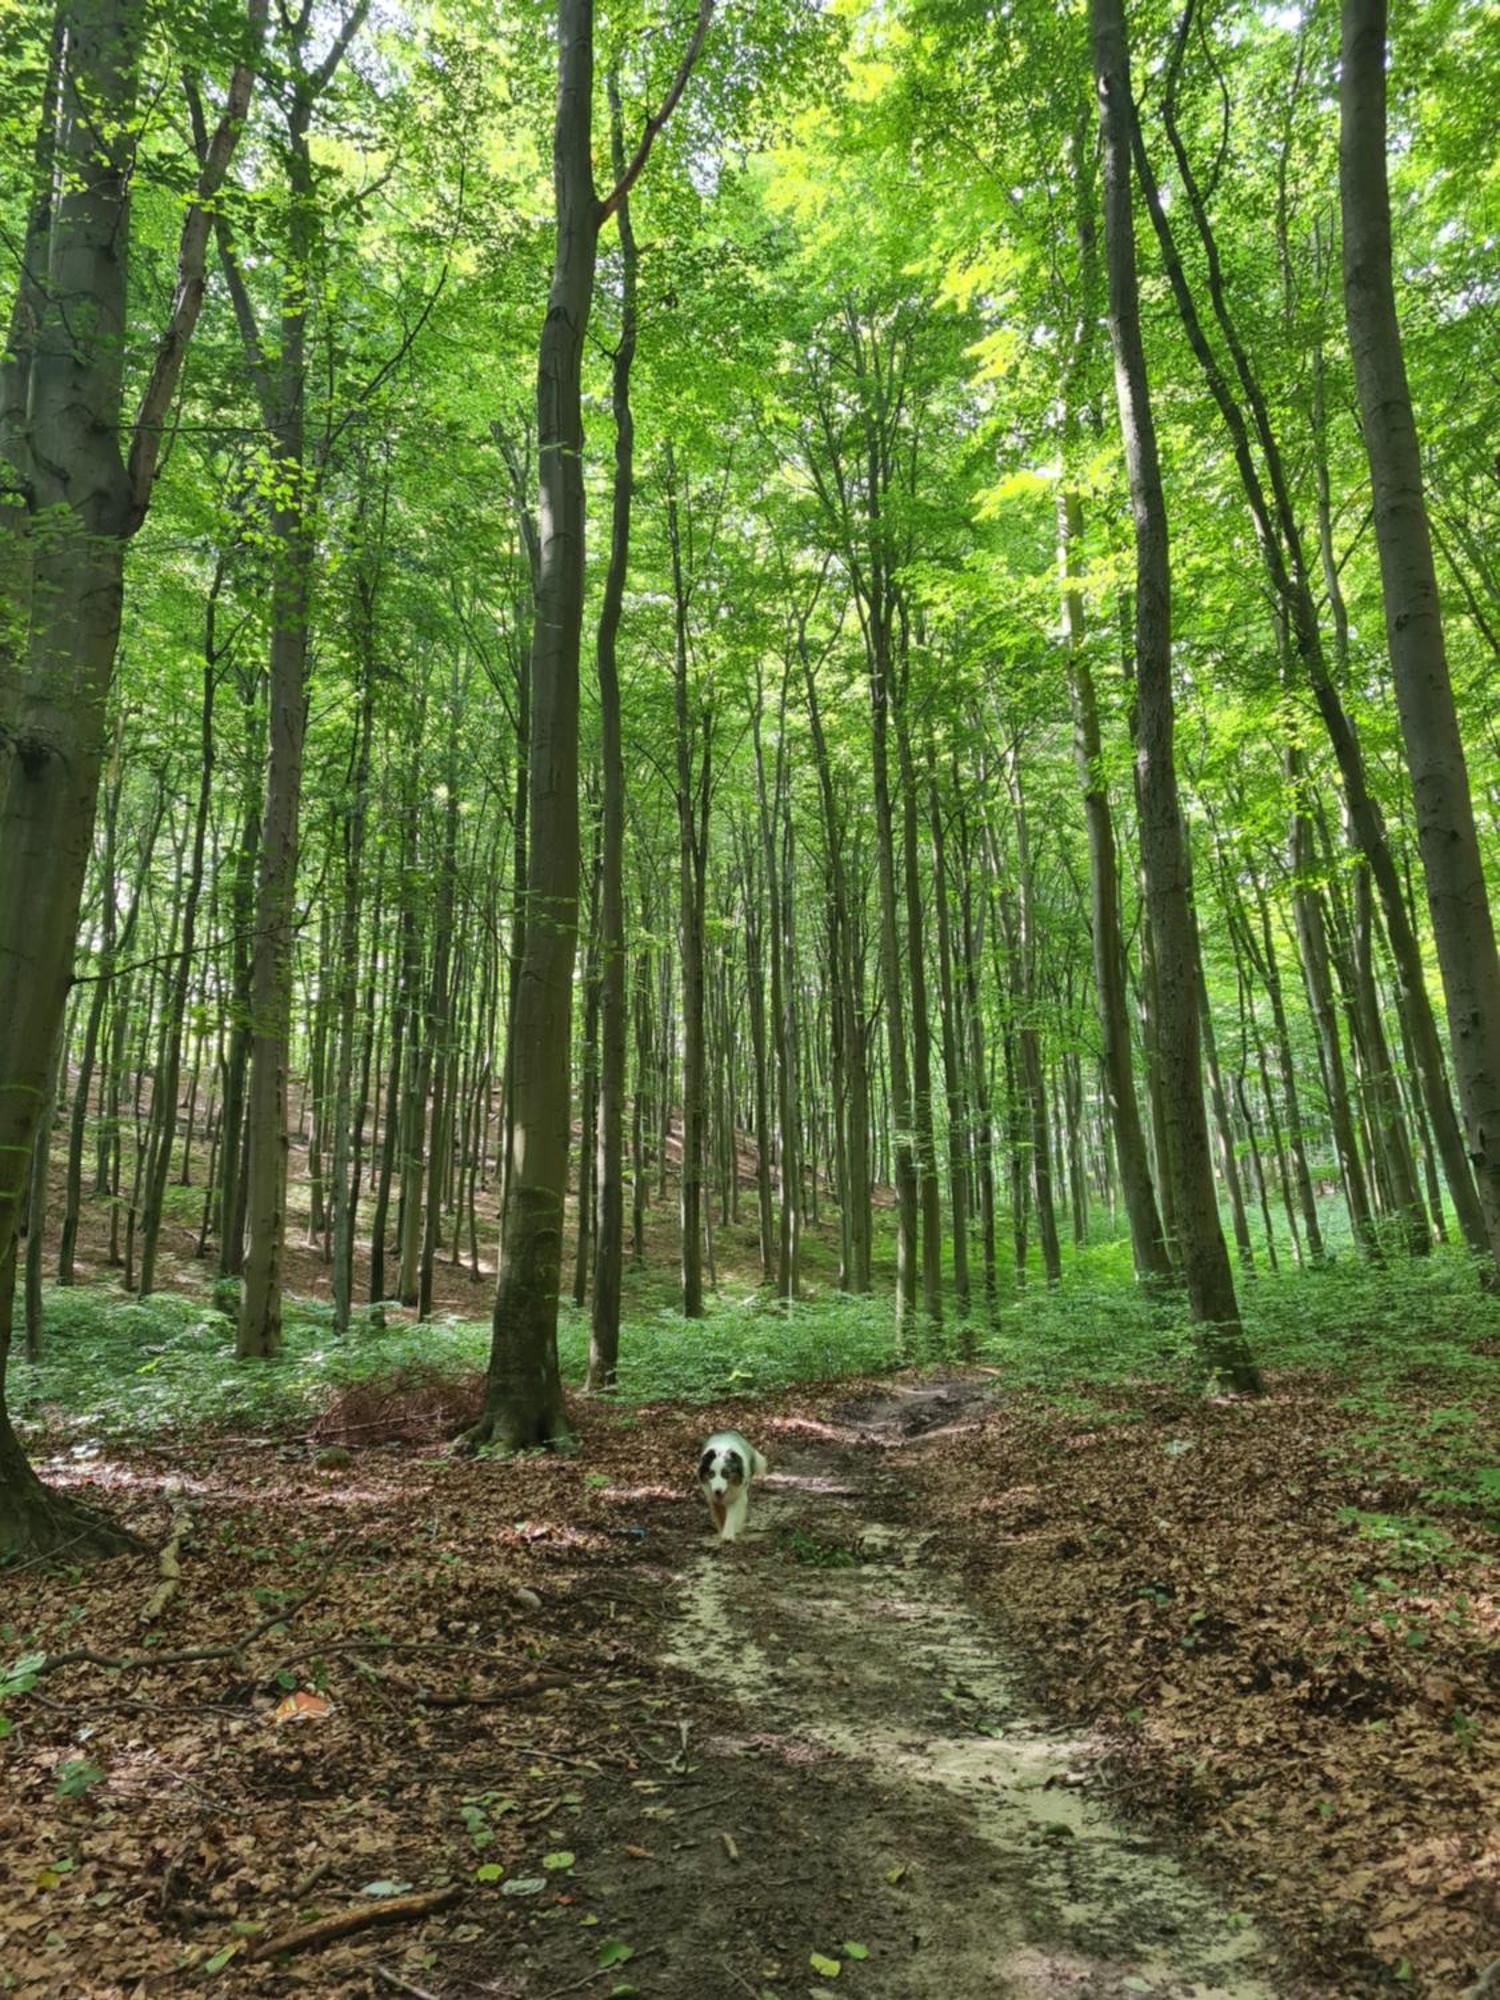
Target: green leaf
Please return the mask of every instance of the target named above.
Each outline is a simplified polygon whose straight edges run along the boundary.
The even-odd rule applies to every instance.
[[[378,1898],[387,1898],[401,1895],[411,1891],[413,1884],[409,1881],[401,1881],[390,1879],[379,1879],[364,1885],[362,1893],[368,1896]]]
[[[503,1866],[498,1863],[491,1862],[481,1864],[474,1869],[474,1880],[484,1883],[492,1883],[500,1881],[503,1877],[505,1872]]]
[[[218,1950],[205,1964],[204,1971],[208,1974],[216,1974],[224,1970],[240,1949],[240,1944],[238,1940]]]
[[[858,1942],[845,1941],[842,1948],[845,1955],[849,1960],[860,1961],[868,1959],[870,1950],[863,1944]]]
[[[570,1869],[575,1865],[576,1855],[570,1850],[558,1850],[544,1856],[542,1865],[548,1872],[556,1872]]]
[[[606,1969],[626,1962],[635,1956],[635,1947],[621,1940],[609,1940],[601,1947],[597,1959],[597,1964],[600,1969]]]
[[[840,1961],[817,1953],[812,1953],[809,1962],[812,1969],[824,1977],[834,1979],[840,1975],[842,1967]]]

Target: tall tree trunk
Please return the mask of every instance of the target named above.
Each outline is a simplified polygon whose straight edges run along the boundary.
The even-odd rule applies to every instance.
[[[204,648],[200,726],[200,779],[178,949],[180,953],[171,979],[162,1039],[162,1059],[153,1085],[153,1132],[144,1209],[140,1293],[143,1298],[154,1290],[156,1259],[175,1138],[183,1033],[196,939],[196,923],[203,882],[213,772],[215,764],[214,701],[220,662],[214,627],[217,585],[208,605]]]
[[[331,1171],[332,1193],[332,1286],[334,1331],[347,1331],[352,1311],[357,1196],[351,1171],[351,1152],[358,1147],[353,1129],[353,1082],[360,951],[360,916],[374,712],[376,646],[375,627],[378,561],[365,546],[354,579],[354,649],[359,704],[354,729],[347,808],[343,818],[343,880],[336,963],[337,1046]],[[372,930],[372,968],[379,949],[379,924]],[[375,1010],[367,1008],[365,1028],[367,1032]]]
[[[703,1230],[706,1100],[705,946],[706,894],[706,820],[711,748],[705,731],[700,763],[697,749],[698,721],[690,712],[687,584],[684,572],[675,461],[669,444],[667,456],[667,528],[671,559],[674,612],[674,685],[682,1019],[682,1132],[680,1192],[682,1313],[688,1319],[703,1317]]]
[[[1171,1277],[1171,1265],[1158,1208],[1136,1090],[1126,992],[1124,943],[1119,910],[1119,868],[1112,813],[1105,778],[1096,691],[1085,645],[1083,602],[1075,566],[1082,539],[1082,507],[1077,493],[1064,486],[1058,497],[1059,541],[1064,623],[1070,664],[1075,764],[1083,797],[1089,859],[1090,925],[1095,987],[1109,1112],[1137,1279],[1146,1284],[1162,1284]]]
[[[1182,1255],[1190,1306],[1210,1372],[1244,1393],[1260,1390],[1259,1376],[1241,1327],[1230,1262],[1219,1221],[1203,1098],[1197,1003],[1197,960],[1193,947],[1185,845],[1173,754],[1169,546],[1166,513],[1141,333],[1130,171],[1132,105],[1122,0],[1091,0],[1090,15],[1102,141],[1106,261],[1116,389],[1134,521],[1136,553],[1135,624],[1142,852],[1160,990],[1162,1047]]]
[[[615,427],[615,460],[610,549],[596,640],[601,732],[600,1051],[597,1157],[598,1208],[587,1386],[597,1392],[616,1381],[620,1335],[623,1246],[623,1123],[626,1088],[627,1014],[624,878],[625,778],[618,662],[618,637],[628,574],[634,474],[634,422],[629,392],[638,326],[638,254],[627,195],[617,208],[621,256],[621,323],[612,369],[612,410]],[[625,172],[623,122],[617,73],[608,79],[612,163],[617,183]]]
[[[952,1222],[954,1294],[961,1321],[968,1319],[971,1305],[968,1263],[968,1170],[969,1118],[960,1050],[962,1039],[953,962],[943,805],[938,789],[935,752],[928,739],[929,821],[938,952],[941,1048],[947,1116],[950,1210]]]
[[[0,1028],[0,1270],[14,1280],[16,1232],[29,1194],[29,1158],[66,1002],[82,888],[91,845],[105,738],[105,713],[120,627],[125,547],[148,511],[166,424],[202,300],[208,204],[223,180],[248,107],[253,70],[249,59],[235,67],[220,127],[204,142],[197,189],[182,218],[173,303],[155,349],[134,430],[123,421],[130,190],[136,129],[136,58],[145,22],[137,0],[63,0],[56,10],[40,101],[15,300],[0,375],[0,452],[8,471],[0,503]],[[37,1482],[10,1427],[3,1396],[11,1313],[9,1293],[0,1323],[0,1550],[43,1555],[68,1542],[80,1556],[120,1549],[130,1537]],[[261,0],[248,21],[255,37],[265,19]]]
[[[578,682],[585,575],[582,352],[592,296],[598,229],[629,192],[656,134],[678,100],[707,29],[711,0],[701,0],[697,28],[670,91],[613,193],[602,205],[594,190],[591,160],[593,17],[591,0],[558,0],[558,79],[553,148],[556,231],[553,272],[538,363],[539,553],[532,674],[527,933],[514,1007],[514,1132],[505,1187],[502,1248],[484,1407],[468,1441],[526,1448],[568,1436],[556,1346],[570,1117],[569,1062],[579,874],[578,777]]]
[[[903,686],[895,713],[902,801],[905,915],[907,934],[907,976],[910,996],[913,1070],[913,1108],[920,1229],[923,1309],[928,1322],[937,1327],[942,1321],[942,1220],[933,1110],[931,1031],[928,998],[920,868],[921,849],[917,781],[906,711],[906,625],[902,618]]]
[[[1420,457],[1395,302],[1386,145],[1386,0],[1342,0],[1340,174],[1346,320],[1371,476],[1388,645],[1436,948],[1442,975],[1457,1085],[1492,1258],[1500,1263],[1500,964],[1473,812],[1466,760],[1446,654]]]

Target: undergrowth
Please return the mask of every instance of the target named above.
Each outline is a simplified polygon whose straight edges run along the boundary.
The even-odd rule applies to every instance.
[[[1181,1301],[1147,1298],[1133,1285],[1114,1243],[1074,1254],[1065,1283],[1009,1295],[990,1323],[918,1329],[898,1344],[888,1294],[860,1299],[828,1292],[784,1310],[747,1288],[724,1291],[707,1319],[691,1323],[663,1305],[635,1311],[625,1329],[617,1400],[626,1405],[662,1400],[695,1403],[770,1393],[804,1381],[877,1374],[907,1363],[983,1362],[1009,1387],[1039,1393],[1109,1421],[1130,1421],[1131,1386],[1196,1386],[1196,1344]],[[346,1336],[334,1335],[328,1305],[288,1300],[284,1355],[274,1364],[233,1362],[233,1321],[205,1298],[164,1292],[144,1302],[81,1286],[48,1293],[42,1362],[11,1361],[11,1403],[24,1428],[84,1453],[106,1439],[147,1436],[179,1424],[203,1430],[310,1431],[329,1404],[359,1389],[372,1406],[396,1384],[447,1383],[444,1407],[477,1382],[489,1352],[488,1323],[446,1318],[417,1327],[393,1310],[363,1309]],[[1379,1267],[1342,1255],[1323,1267],[1242,1281],[1241,1298],[1248,1333],[1262,1366],[1274,1375],[1320,1372],[1362,1420],[1359,1435],[1375,1458],[1399,1463],[1416,1496],[1500,1510],[1494,1443],[1477,1411],[1500,1403],[1500,1301],[1484,1292],[1464,1255],[1448,1250],[1424,1260],[1394,1258]],[[588,1315],[565,1306],[558,1331],[565,1380],[581,1383],[587,1355]]]

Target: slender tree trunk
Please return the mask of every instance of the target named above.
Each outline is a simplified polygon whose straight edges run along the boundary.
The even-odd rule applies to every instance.
[[[1491,1258],[1500,1262],[1500,964],[1471,799],[1467,766],[1446,653],[1420,457],[1395,302],[1386,147],[1386,0],[1342,0],[1340,178],[1346,320],[1370,468],[1388,643],[1434,936],[1442,978],[1468,1151],[1477,1181]]]
[[[360,950],[360,913],[374,714],[375,668],[375,615],[378,569],[366,549],[354,580],[355,621],[354,648],[360,700],[355,723],[347,810],[343,822],[343,878],[336,965],[337,1048],[331,1172],[332,1190],[332,1283],[334,1331],[346,1332],[352,1312],[357,1194],[352,1180],[350,1155],[357,1144],[353,1131],[353,1078]],[[379,923],[372,932],[372,966],[379,949]],[[374,1015],[372,1006],[366,1013],[366,1029]]]
[[[171,981],[162,1038],[162,1057],[153,1087],[153,1142],[149,1158],[143,1224],[140,1294],[145,1298],[154,1290],[156,1261],[167,1184],[175,1142],[183,1031],[195,948],[197,915],[202,889],[215,757],[214,702],[218,671],[218,652],[214,634],[215,595],[210,598],[204,653],[200,723],[200,781],[194,821],[192,852],[182,909],[178,959]]]
[[[961,1320],[968,1320],[971,1305],[968,1260],[968,1112],[960,1054],[961,1036],[954,976],[943,807],[938,788],[935,753],[928,741],[929,817],[938,954],[941,1048],[947,1116],[949,1180],[953,1244],[953,1271],[955,1300]]]
[[[1167,1106],[1172,1125],[1170,1152],[1189,1301],[1211,1373],[1243,1392],[1259,1391],[1259,1375],[1242,1332],[1230,1263],[1218,1217],[1203,1099],[1197,1004],[1197,962],[1192,940],[1186,853],[1173,754],[1169,551],[1166,514],[1141,334],[1130,172],[1132,105],[1122,0],[1091,0],[1090,15],[1102,138],[1106,261],[1116,388],[1134,520],[1136,552],[1135,631],[1139,742],[1137,754],[1142,803],[1141,848],[1158,969]]]
[[[690,710],[687,588],[684,574],[675,463],[669,446],[667,462],[667,528],[672,568],[674,611],[674,679],[680,947],[682,995],[682,1134],[680,1184],[682,1313],[688,1319],[703,1317],[703,1202],[706,1069],[704,939],[706,879],[706,858],[699,832],[709,746],[702,745],[703,772],[696,769],[697,723]]]
[[[598,1204],[590,1342],[587,1383],[596,1392],[616,1382],[620,1335],[623,1247],[623,1125],[626,1088],[627,1012],[624,888],[625,777],[617,648],[629,562],[634,470],[634,424],[629,388],[637,340],[638,255],[627,196],[617,209],[622,269],[621,325],[612,368],[612,408],[615,427],[615,462],[610,551],[596,641],[601,733],[600,1052],[597,1152]],[[617,183],[625,172],[623,125],[617,74],[609,77],[611,156]]]
[[[598,230],[644,164],[649,144],[677,101],[707,29],[710,0],[701,0],[697,29],[661,112],[651,122],[625,177],[603,205],[594,191],[590,153],[593,70],[592,0],[558,0],[558,86],[554,127],[555,244],[553,274],[540,345],[537,394],[540,502],[540,539],[533,652],[526,944],[515,995],[513,1050],[514,1134],[505,1189],[501,1259],[484,1407],[468,1441],[524,1448],[568,1437],[556,1344],[570,1119],[569,1062],[579,874],[578,779],[579,661],[585,578],[582,352],[592,296]]]
[[[923,1312],[933,1326],[941,1325],[943,1232],[933,1110],[931,1029],[929,1012],[920,870],[921,848],[916,770],[905,711],[904,687],[895,715],[901,785],[908,987],[910,992],[913,1069],[913,1105],[920,1228]],[[905,626],[903,618],[903,656],[905,652]]]
[[[1063,614],[1071,671],[1074,759],[1083,796],[1089,858],[1090,924],[1095,986],[1108,1106],[1137,1279],[1148,1285],[1169,1281],[1171,1265],[1158,1208],[1136,1091],[1125,977],[1125,955],[1119,908],[1119,867],[1112,814],[1105,780],[1097,698],[1085,644],[1083,600],[1074,575],[1082,537],[1082,508],[1077,493],[1065,487],[1059,494],[1059,556],[1063,579]]]

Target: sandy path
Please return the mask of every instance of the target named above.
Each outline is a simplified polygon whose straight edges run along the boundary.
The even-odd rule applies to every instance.
[[[774,1472],[756,1491],[749,1536],[734,1548],[706,1542],[690,1566],[669,1642],[669,1659],[711,1689],[719,1722],[705,1754],[751,1760],[740,1795],[730,1792],[720,1817],[740,1826],[728,1863],[702,1873],[687,1955],[712,1990],[715,1961],[736,1992],[773,1996],[815,1990],[829,1978],[809,1966],[811,1949],[835,1958],[851,1936],[870,1956],[844,1960],[839,1992],[904,2000],[1157,1994],[1165,2000],[1269,2000],[1279,1990],[1264,1939],[1168,1856],[1111,1818],[1082,1788],[1092,1746],[1052,1730],[1025,1709],[994,1633],[963,1602],[948,1578],[923,1566],[921,1538],[882,1521],[900,1446],[913,1435],[962,1418],[972,1384],[911,1390],[842,1414],[826,1435],[793,1431],[764,1439]],[[742,1932],[764,1920],[759,1946]],[[774,1852],[756,1837],[775,1825]]]

